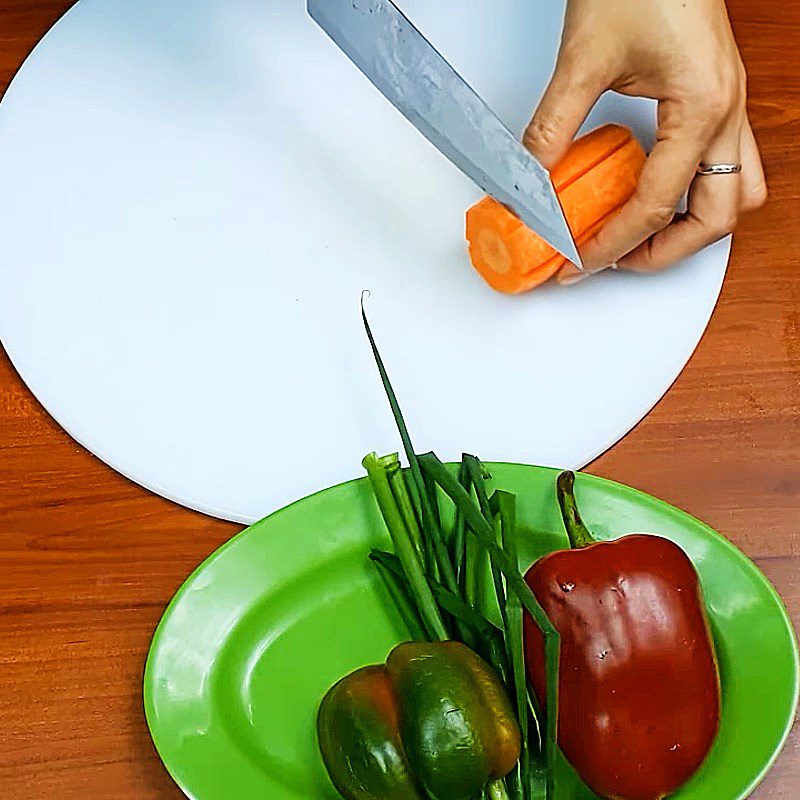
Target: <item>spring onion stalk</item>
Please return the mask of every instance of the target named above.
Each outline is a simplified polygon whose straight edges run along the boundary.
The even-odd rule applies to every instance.
[[[423,474],[423,479],[425,486],[427,499],[432,511],[434,521],[441,531],[442,528],[441,523],[441,516],[437,488],[434,482],[427,476]]]
[[[476,495],[481,512],[486,520],[491,522],[493,517],[489,499],[487,494],[484,475],[486,470],[479,459],[473,455],[465,454],[464,458],[470,479],[475,489]],[[498,606],[501,616],[505,623],[505,612],[506,598],[500,571],[491,552],[489,550],[489,562],[492,580]],[[495,535],[495,541],[499,536],[499,522]]]
[[[479,608],[481,593],[480,578],[483,572],[479,569],[481,549],[479,542],[472,536],[468,536],[465,543],[465,557],[463,589],[466,602],[475,609]]]
[[[494,533],[491,526],[456,479],[434,453],[427,453],[419,456],[420,467],[428,472],[442,489],[460,509],[464,516],[466,524],[485,548],[495,556],[499,568],[506,579],[509,588],[517,594],[523,606],[532,616],[544,634],[559,635],[518,570],[495,540]]]
[[[412,640],[417,641],[427,641],[428,637],[424,630],[416,609],[406,589],[400,582],[395,574],[379,561],[375,561],[378,572],[385,585],[395,607],[398,611],[405,625]]]
[[[495,668],[504,684],[509,685],[509,668],[506,656],[503,632],[482,615],[479,611],[468,605],[456,594],[451,592],[439,584],[434,584],[431,589],[441,609],[453,615],[476,633],[479,644],[474,649],[481,650],[480,654]]]
[[[426,559],[425,548],[415,509],[405,480],[405,475],[400,465],[399,457],[397,453],[379,458],[381,463],[387,470],[387,474],[394,499],[401,514],[406,527],[421,559]]]
[[[413,478],[409,469],[404,470],[404,477],[409,495],[410,496],[420,522],[420,528],[422,536],[425,559],[424,563],[428,577],[434,580],[438,580],[440,572],[433,542],[430,531],[430,527],[426,527],[423,520],[423,514],[421,502]]]
[[[456,508],[454,520],[454,523],[449,542],[451,551],[451,556],[459,587],[462,591],[463,597],[463,581],[465,550],[465,526],[463,517]],[[469,492],[469,478],[463,455],[461,465],[459,469],[458,480],[465,489]]]
[[[530,763],[527,682],[525,671],[523,636],[523,614],[521,604],[516,594],[510,592],[505,611],[506,642],[513,679],[517,716],[522,736],[522,748],[520,758],[520,777],[523,797],[528,800],[530,796]],[[512,563],[518,567],[516,516],[516,497],[506,491],[496,491],[494,496],[498,509],[503,547]]]
[[[560,644],[558,634],[545,633],[546,692],[546,726],[545,749],[545,762],[547,771],[546,786],[546,800],[553,800],[555,796],[555,770],[557,751],[558,719],[559,709],[558,686],[558,678],[560,654]]]
[[[503,632],[476,610],[465,603],[463,599],[437,582],[431,582],[431,589],[440,610],[460,620],[462,624],[462,630],[474,632],[476,639],[482,644],[483,656],[498,672],[505,683],[508,672]],[[401,563],[395,554],[373,549],[370,554],[370,559],[379,564],[394,576],[401,586],[407,587],[407,581]],[[465,643],[475,649],[480,646],[465,640]]]
[[[524,800],[522,777],[521,776],[521,765],[519,761],[517,763],[510,773],[504,778],[511,797],[515,800]]]
[[[422,511],[423,529],[430,537],[444,584],[452,591],[456,591],[457,587],[455,575],[440,527],[437,523],[427,495],[425,481],[398,402],[371,330],[364,306],[364,294],[362,294],[361,303],[362,320],[387,398],[404,447]]]
[[[380,510],[390,534],[397,554],[402,564],[425,627],[433,640],[445,640],[449,638],[445,624],[436,604],[427,581],[415,547],[407,530],[401,513],[396,504],[385,468],[374,452],[364,457],[362,464],[366,470]]]
[[[510,800],[503,780],[502,779],[498,779],[489,784],[486,788],[486,794],[490,800]]]
[[[560,648],[560,637],[521,575],[518,568],[496,542],[493,529],[464,489],[432,452],[419,456],[420,467],[430,474],[445,493],[463,513],[467,525],[474,535],[495,558],[498,567],[505,577],[508,590],[514,592],[521,604],[531,615],[545,638],[546,679],[547,678],[545,755],[548,770],[546,794],[547,800],[553,800],[555,788],[554,781],[554,771],[557,742],[558,704],[558,675]]]
[[[547,769],[546,799],[554,800],[554,768],[557,751],[559,635],[520,574],[516,559],[512,560],[497,540],[485,487],[483,469],[479,461],[467,459],[467,471],[478,496],[478,505],[472,501],[465,481],[456,479],[433,453],[416,455],[395,394],[378,349],[367,318],[362,293],[361,308],[362,320],[391,410],[397,426],[409,464],[411,483],[407,488],[412,510],[419,510],[422,544],[428,543],[435,556],[434,562],[441,578],[443,596],[461,603],[454,561],[458,563],[459,551],[449,552],[441,527],[439,515],[437,486],[450,498],[463,525],[472,535],[465,537],[464,578],[466,599],[476,613],[474,602],[475,554],[485,551],[489,554],[495,588],[502,613],[506,608],[509,594],[531,615],[544,636],[547,685],[545,759]],[[408,508],[402,513],[392,490],[387,470],[374,453],[365,457],[363,464],[367,471],[377,501],[392,538],[409,594],[414,598],[422,621],[432,639],[446,640],[449,634],[440,609],[449,601],[433,597],[434,571],[430,562],[427,578],[411,531],[407,528]],[[503,659],[507,654],[512,664],[520,659],[521,636],[510,636],[505,614],[507,652],[501,649]],[[510,800],[503,779],[488,784],[484,793],[490,800]],[[524,710],[519,723],[527,725],[527,706],[523,703]],[[519,686],[515,679],[514,688],[519,710]],[[575,520],[582,525],[575,509]]]
[[[464,454],[462,458],[471,481],[475,489],[476,495],[481,512],[485,518],[490,519],[492,515],[488,496],[485,484],[485,471],[483,466],[479,459],[475,456],[470,454]]]
[[[507,613],[506,609],[507,603],[506,593],[503,584],[502,574],[497,566],[494,558],[489,553],[490,566],[491,574],[497,603],[504,626],[507,626]],[[500,518],[496,517],[490,521],[495,534],[495,541],[499,543],[502,535]]]
[[[537,698],[532,688],[529,683],[527,688],[528,706],[529,706],[530,714],[536,725],[539,747],[541,748],[543,744],[539,724],[539,717],[544,718],[544,714],[543,714]]]

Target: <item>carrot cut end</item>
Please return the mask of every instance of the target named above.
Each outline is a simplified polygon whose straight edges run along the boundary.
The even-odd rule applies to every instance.
[[[564,213],[577,242],[582,243],[598,232],[603,225],[633,194],[646,158],[644,151],[628,129],[618,125],[606,125],[576,140],[562,160],[551,173]],[[492,288],[505,293],[516,294],[532,289],[550,279],[567,260],[533,231],[526,226],[507,208],[491,197],[485,197],[466,211],[466,235],[469,245],[469,255],[475,268]]]

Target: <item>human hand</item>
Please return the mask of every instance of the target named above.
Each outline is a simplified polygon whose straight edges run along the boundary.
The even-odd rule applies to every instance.
[[[609,88],[627,95],[650,97],[658,101],[658,140],[647,160],[635,194],[595,237],[581,247],[585,273],[568,263],[556,277],[561,284],[573,283],[590,273],[613,265],[643,273],[660,270],[734,231],[739,213],[756,208],[766,201],[766,186],[762,164],[746,111],[746,75],[722,0],[568,0],[562,43],[554,75],[524,135],[523,142],[546,167],[552,167],[566,151],[599,95]],[[699,164],[742,163],[742,173],[704,176],[696,174]],[[676,215],[676,207],[688,188],[688,208],[684,214]]]

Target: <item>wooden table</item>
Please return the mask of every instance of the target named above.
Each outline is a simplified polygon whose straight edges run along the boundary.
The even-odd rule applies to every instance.
[[[152,632],[168,600],[196,564],[238,530],[236,526],[204,517],[154,496],[116,474],[72,441],[46,414],[0,352],[0,788],[3,800],[57,797],[61,800],[176,800],[182,796],[158,761],[144,722],[141,695],[143,665]],[[592,471],[635,486],[682,507],[724,533],[756,561],[781,592],[796,624],[800,621],[800,50],[800,4],[784,0],[732,0],[729,5],[750,76],[750,112],[765,160],[771,192],[769,205],[741,225],[720,303],[697,353],[664,400],[630,435],[591,466]],[[0,91],[4,88],[33,45],[69,4],[69,0],[0,0]],[[800,796],[800,733],[796,728],[783,754],[754,799],[794,800]]]

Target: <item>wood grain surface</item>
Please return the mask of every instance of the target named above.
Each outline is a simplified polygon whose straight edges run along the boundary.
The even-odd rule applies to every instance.
[[[181,795],[157,759],[144,722],[140,691],[143,666],[152,632],[167,602],[196,564],[236,532],[238,527],[204,517],[154,496],[111,471],[74,442],[47,416],[0,352],[0,743],[0,796],[6,800],[58,797],[62,800],[177,800]],[[771,193],[769,205],[741,224],[721,300],[701,345],[667,396],[631,434],[591,466],[591,471],[636,486],[689,511],[729,537],[758,563],[782,594],[796,625],[800,618],[800,3],[783,0],[731,0],[729,6],[750,78],[750,114],[763,152]],[[4,89],[31,48],[70,3],[63,0],[0,0],[0,92]],[[800,733],[796,729],[773,771],[752,797],[764,800],[796,800],[800,795]]]

